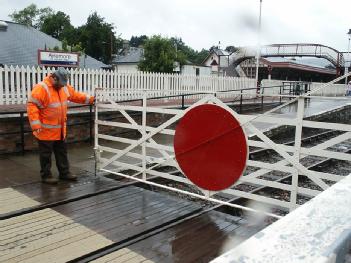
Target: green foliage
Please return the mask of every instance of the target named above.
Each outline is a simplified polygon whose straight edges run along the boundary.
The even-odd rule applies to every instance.
[[[8,16],[15,22],[26,25],[31,26],[32,26],[39,29],[41,26],[46,17],[50,16],[53,12],[53,10],[52,9],[48,7],[40,9],[34,4],[30,4],[30,5],[23,9],[19,11],[15,11],[11,14]]]
[[[113,24],[108,23],[94,11],[88,18],[86,24],[76,28],[71,25],[70,16],[61,11],[55,12],[49,7],[39,9],[35,4],[31,4],[22,10],[16,11],[9,15],[15,22],[27,25],[32,26],[53,37],[62,41],[62,50],[65,51],[82,52],[106,63],[111,63],[113,54],[117,53],[118,48],[122,48],[122,39],[115,34]],[[59,47],[55,47],[54,50],[59,50]]]
[[[110,63],[117,52],[122,46],[123,41],[120,36],[115,33],[115,28],[113,24],[106,22],[104,18],[100,16],[95,12],[90,15],[84,25],[76,28],[70,24],[70,16],[61,11],[55,12],[50,7],[38,8],[34,3],[17,12],[16,11],[9,15],[13,21],[34,27],[49,35],[62,41],[62,50],[66,51],[83,52],[105,63]],[[172,72],[174,63],[176,61],[183,65],[188,61],[197,64],[201,64],[208,54],[208,50],[203,49],[199,52],[186,45],[181,38],[173,37],[169,39],[158,36],[154,36],[149,39],[145,34],[140,36],[132,36],[130,40],[130,46],[135,47],[144,46],[145,52],[145,60],[140,63],[139,68],[146,71],[168,72]],[[228,51],[234,50],[235,46],[228,46]],[[54,48],[59,51],[59,46]]]
[[[27,25],[32,26],[34,26],[35,20],[38,15],[39,10],[38,10],[36,5],[34,4],[32,4],[22,10],[18,11],[19,12],[15,11],[13,13],[8,16],[11,17],[13,21],[18,23]]]
[[[239,49],[234,46],[228,46],[224,49],[228,52],[233,53],[237,51]]]
[[[53,48],[49,48],[49,50],[58,51],[74,52],[85,53],[85,51],[81,44],[81,43],[76,44],[71,46],[69,45],[67,40],[65,38],[62,42],[62,48],[56,46]]]
[[[71,24],[70,21],[70,17],[64,13],[60,11],[57,12],[50,15],[49,15],[44,19],[40,28],[41,31],[51,36],[60,40],[69,39],[74,36],[74,28]]]
[[[196,57],[197,61],[196,59],[197,62],[195,63],[199,64],[203,63],[206,58],[209,54],[209,50],[203,49],[199,52],[197,52],[197,59]]]
[[[139,47],[143,46],[145,42],[148,38],[146,35],[140,35],[142,36],[137,37],[139,36],[132,36],[129,42],[130,46],[133,47]]]
[[[44,21],[45,21],[46,18],[52,16],[50,15],[54,15],[54,10],[49,7],[47,7],[39,9],[38,20],[37,18],[36,23],[34,27],[42,31],[41,29]]]
[[[112,59],[112,54],[115,53],[118,47],[121,43],[121,41],[117,39],[114,32],[114,28],[113,24],[108,23],[100,16],[95,12],[89,16],[85,25],[81,26],[77,30],[78,39],[84,49],[85,49],[86,53],[93,57],[106,63],[110,63]]]
[[[177,48],[179,56],[183,56],[184,58],[184,60],[197,64],[201,64],[208,54],[209,51],[203,49],[203,50],[199,52],[186,45],[182,40],[181,38],[172,37],[171,40],[174,46]]]
[[[161,37],[160,35],[155,35],[145,41],[144,48],[144,59],[139,63],[138,68],[143,71],[154,72],[160,72],[169,73],[173,72],[174,66],[174,62],[177,61],[177,53],[175,47],[170,39]]]

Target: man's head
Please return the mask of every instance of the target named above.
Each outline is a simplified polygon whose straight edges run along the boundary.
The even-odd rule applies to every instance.
[[[53,72],[52,76],[54,80],[54,82],[53,84],[55,88],[60,88],[66,85],[68,80],[68,76],[69,74],[67,70],[62,67],[60,67],[55,71]]]

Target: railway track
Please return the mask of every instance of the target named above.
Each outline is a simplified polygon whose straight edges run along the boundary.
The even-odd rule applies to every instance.
[[[127,240],[95,252],[72,261],[73,262],[88,262],[123,248],[169,229],[185,222],[212,211],[218,211],[233,215],[238,215],[238,211],[220,204],[215,205],[211,204],[207,204],[204,209],[175,220],[174,221],[161,226],[156,229],[150,229],[134,237],[131,237]],[[339,132],[324,131],[317,134],[313,134],[302,139],[303,146],[306,147],[320,143],[340,134]],[[321,169],[322,166],[329,166],[330,162],[333,162],[333,159],[323,158],[324,159],[307,157],[303,159],[303,164],[308,164],[308,169]],[[258,187],[248,184],[254,189],[250,189],[251,193],[255,193],[259,192],[268,196],[272,194],[277,195],[283,195],[283,193],[269,187]],[[250,158],[257,160],[262,156],[266,156],[270,149],[264,149],[250,152]],[[291,176],[280,176],[272,174],[268,174],[271,180],[278,182],[289,183]],[[351,150],[351,140],[350,143],[345,143],[341,145],[336,145],[333,150],[341,151],[343,148],[345,152]],[[245,199],[236,197],[225,201],[243,205]],[[141,184],[137,184],[146,189],[159,191],[157,189]],[[159,181],[163,181],[163,183],[167,183],[167,179],[162,178],[162,179],[156,177],[152,180]],[[287,139],[286,145],[290,145],[294,142]],[[302,184],[306,183],[304,178],[298,183]],[[307,201],[306,196],[304,200],[300,199],[301,204]],[[281,211],[282,215],[288,211]],[[176,171],[167,171],[176,174]],[[273,220],[268,220],[270,224]]]

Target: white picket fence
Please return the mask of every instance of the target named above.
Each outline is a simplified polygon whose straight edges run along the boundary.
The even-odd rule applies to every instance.
[[[117,101],[141,99],[143,90],[154,91],[147,93],[154,97],[169,96],[190,93],[202,93],[200,92],[213,93],[219,91],[238,90],[252,88],[248,93],[254,95],[255,93],[255,80],[253,79],[238,77],[226,77],[182,75],[157,73],[148,73],[144,72],[130,73],[122,73],[113,71],[84,69],[70,69],[70,78],[69,82],[76,90],[93,95],[96,87],[108,89],[109,94],[109,98]],[[6,66],[0,69],[0,105],[13,104],[25,104],[33,86],[54,70],[53,68],[43,68],[11,66]]]

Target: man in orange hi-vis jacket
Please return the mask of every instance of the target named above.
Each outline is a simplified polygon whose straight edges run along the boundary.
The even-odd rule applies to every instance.
[[[34,135],[38,140],[41,170],[40,173],[43,183],[56,184],[59,180],[53,176],[51,172],[51,160],[52,152],[54,152],[56,160],[56,165],[59,172],[59,178],[63,180],[77,180],[76,176],[70,173],[67,152],[67,147],[65,142],[66,134],[67,110],[67,102],[69,101],[77,103],[94,104],[94,97],[86,94],[75,91],[73,87],[67,84],[68,76],[68,72],[60,66],[56,71],[44,78],[42,82],[35,85],[33,89],[27,105],[27,111],[30,124]]]

